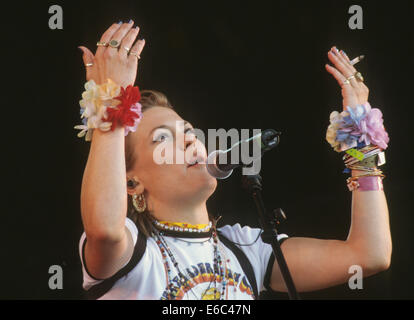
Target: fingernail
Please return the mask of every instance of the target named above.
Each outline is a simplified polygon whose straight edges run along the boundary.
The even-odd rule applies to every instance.
[[[128,22],[128,24],[132,23],[132,19],[131,18]]]
[[[118,25],[122,24],[122,21],[120,21],[116,24],[120,24]]]
[[[342,50],[341,51],[347,58],[347,54]]]

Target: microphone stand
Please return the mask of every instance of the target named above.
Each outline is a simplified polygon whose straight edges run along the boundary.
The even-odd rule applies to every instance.
[[[278,264],[285,283],[288,290],[289,299],[294,300],[301,300],[296,289],[277,238],[276,224],[279,224],[277,213],[273,216],[267,215],[262,196],[262,186],[261,181],[262,179],[260,175],[242,175],[242,186],[250,193],[254,200],[258,211],[260,224],[263,230],[261,237],[264,243],[271,244],[274,256]],[[282,217],[284,217],[283,211],[279,207],[279,211]]]

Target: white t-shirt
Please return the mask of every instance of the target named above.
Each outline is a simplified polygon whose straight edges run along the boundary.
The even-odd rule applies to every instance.
[[[174,288],[175,299],[192,300],[207,299],[214,299],[213,263],[214,255],[213,238],[178,238],[163,236],[173,254],[181,270],[186,276],[191,278],[194,285],[190,290],[173,280],[177,276],[176,270],[168,256],[167,258],[171,269]],[[110,290],[98,299],[121,300],[162,300],[167,298],[167,277],[160,249],[153,238],[148,238],[146,250],[140,261],[129,273],[118,280]],[[227,286],[225,299],[234,300],[246,300],[253,299],[253,290],[234,253],[219,241],[219,248],[223,263],[227,268]],[[263,284],[266,271],[273,249],[260,238],[252,246],[239,246],[249,260],[254,270],[258,292],[265,290]],[[242,227],[238,223],[232,226],[228,225],[217,229],[230,240],[238,243],[249,244],[255,241],[261,230],[257,228]],[[87,234],[83,233],[80,240],[79,247],[83,273],[83,288],[86,290],[103,281],[95,279],[88,274],[82,258],[82,248]],[[135,244],[137,240],[138,230],[134,222],[127,217],[126,226],[130,232]],[[278,239],[288,238],[286,234],[279,234]],[[221,284],[217,283],[217,291],[221,293]]]

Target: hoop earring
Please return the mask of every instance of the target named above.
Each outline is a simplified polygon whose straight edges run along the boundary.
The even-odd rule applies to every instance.
[[[146,209],[146,202],[145,198],[143,194],[139,194],[139,196],[136,194],[134,194],[132,198],[132,201],[134,206],[136,210],[140,213],[144,212]]]

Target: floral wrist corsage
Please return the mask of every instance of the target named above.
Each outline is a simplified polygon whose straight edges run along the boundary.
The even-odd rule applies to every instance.
[[[130,85],[125,88],[121,87],[110,79],[105,83],[98,85],[92,80],[88,81],[85,85],[85,90],[82,95],[82,99],[79,103],[81,108],[80,111],[82,122],[84,124],[73,127],[82,131],[77,134],[81,139],[84,135],[86,141],[91,141],[93,129],[99,129],[102,131],[114,130],[118,125],[125,127],[125,136],[131,131],[136,131],[137,126],[142,117],[141,104],[139,103],[141,96],[138,86],[134,87]]]
[[[330,115],[330,124],[328,127],[326,135],[326,139],[334,149],[335,151],[340,152],[348,150],[348,149],[372,144],[377,146],[384,150],[387,148],[389,140],[388,133],[386,132],[383,124],[382,113],[378,108],[371,108],[370,104],[367,102],[362,105],[351,107],[347,106],[345,110],[340,113],[334,110]]]

